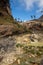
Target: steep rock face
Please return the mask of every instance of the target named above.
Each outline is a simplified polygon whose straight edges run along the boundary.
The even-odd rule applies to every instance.
[[[8,15],[12,14],[10,12],[10,7],[9,0],[0,0],[0,15],[3,14],[3,15],[7,15],[10,14]]]
[[[10,0],[0,0],[0,34],[5,36],[5,35],[11,35],[12,34],[12,30],[13,30],[14,26],[10,24],[10,25],[8,25],[10,23],[14,21],[13,18],[11,17],[11,12],[10,12],[10,3],[9,2]],[[7,25],[4,25],[5,22]],[[7,23],[8,23],[8,24]]]

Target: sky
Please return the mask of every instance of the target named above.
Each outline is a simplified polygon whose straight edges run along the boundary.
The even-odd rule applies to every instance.
[[[41,14],[41,11],[43,11],[43,4],[43,0],[10,0],[11,12],[13,17],[23,21],[26,21],[31,20],[31,16],[34,16],[35,14],[36,18],[39,18],[43,13],[43,12]]]

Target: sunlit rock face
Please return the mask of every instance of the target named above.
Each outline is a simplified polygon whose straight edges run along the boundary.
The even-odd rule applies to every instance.
[[[10,12],[10,5],[9,0],[0,0],[0,14],[6,15],[10,14],[8,15],[12,14]]]

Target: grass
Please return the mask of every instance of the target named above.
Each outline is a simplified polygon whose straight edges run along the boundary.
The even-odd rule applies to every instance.
[[[43,57],[41,57],[43,54],[43,46],[40,47],[40,46],[35,47],[37,46],[26,46],[24,47],[23,48],[25,52],[22,58],[21,59],[21,64],[19,65],[28,65],[30,62],[30,65],[34,64],[32,65],[36,64],[39,65],[40,63],[40,59]],[[28,64],[25,63],[27,60]]]
[[[16,55],[17,57],[16,61],[15,61],[10,65],[40,65],[40,62],[43,56],[43,46],[40,46],[36,45],[38,46],[31,45],[27,46],[17,43],[19,44],[16,44],[17,49],[19,47],[23,49],[24,51],[24,53],[20,55]],[[18,58],[20,60],[20,64],[18,64]],[[21,50],[21,52],[22,52],[22,51]]]
[[[39,42],[35,43],[27,43],[23,44],[17,43],[16,46],[18,47],[20,47],[25,46],[23,47],[27,46],[25,47],[29,46],[33,46],[38,47],[36,46],[42,47],[43,46],[43,42]]]
[[[7,24],[15,22],[14,21],[12,17],[8,15],[9,16],[0,16],[0,24]]]
[[[31,43],[27,45],[29,46],[43,46],[43,42],[39,42],[35,43]]]
[[[13,17],[8,15],[6,16],[0,16],[0,25],[10,25],[14,26],[13,29],[13,33],[15,34],[19,34],[24,32],[24,27],[21,25],[16,21],[15,22],[15,18],[14,20]]]

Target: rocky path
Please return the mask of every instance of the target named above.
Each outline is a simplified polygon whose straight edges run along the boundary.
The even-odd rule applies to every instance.
[[[19,59],[20,56],[22,62],[24,62],[24,61],[22,61],[23,58],[25,59],[25,57],[24,56],[25,54],[24,54],[25,51],[29,53],[29,57],[31,57],[30,55],[32,55],[34,57],[34,54],[30,54],[30,52],[33,53],[33,51],[31,51],[32,49],[30,50],[30,52],[28,52],[29,49],[33,47],[28,48],[29,47],[28,44],[31,44],[32,41],[31,41],[30,36],[34,36],[30,34],[24,34],[24,35],[22,34],[22,35],[14,35],[14,36],[4,37],[4,38],[0,38],[0,65],[13,65],[13,62],[15,64],[17,60],[17,64],[20,64],[20,59]],[[37,46],[35,50],[37,50],[38,51]],[[37,35],[35,37],[38,38]],[[32,37],[32,39],[35,39]],[[42,52],[43,55],[43,52],[42,51],[40,53]],[[26,54],[28,56],[27,53]],[[22,56],[24,57],[22,58]],[[34,43],[36,43],[34,42]],[[28,58],[27,59],[28,60]],[[26,62],[27,63],[27,61]],[[33,43],[32,43],[33,44]],[[33,49],[34,50],[34,49]],[[41,49],[42,50],[42,49]],[[33,62],[32,62],[33,63]]]

